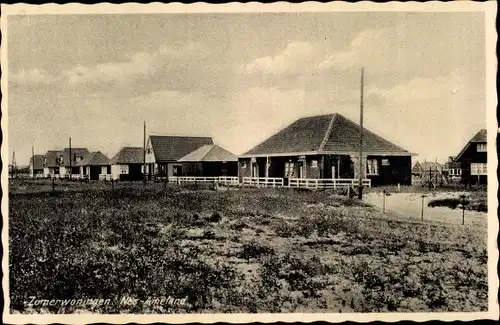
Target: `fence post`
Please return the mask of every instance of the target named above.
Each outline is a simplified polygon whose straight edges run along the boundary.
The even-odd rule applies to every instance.
[[[386,207],[385,209],[386,204],[385,206],[386,202],[386,195],[385,188],[382,192],[383,200],[383,213],[385,213],[385,212]]]
[[[422,197],[421,215],[421,220],[424,220],[424,200],[426,196],[424,193],[421,197]]]
[[[52,179],[52,192],[55,192],[55,182],[53,176]]]

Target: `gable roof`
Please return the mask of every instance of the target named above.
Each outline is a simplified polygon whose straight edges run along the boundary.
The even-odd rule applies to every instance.
[[[109,158],[99,151],[96,152],[93,152],[88,155],[80,161],[75,164],[75,166],[104,166],[109,165]]]
[[[459,161],[471,144],[476,143],[487,143],[487,130],[485,129],[480,129],[482,130],[478,131],[464,147],[458,155],[456,156],[455,161]]]
[[[151,146],[153,149],[156,162],[169,162],[176,161],[191,152],[205,145],[213,145],[212,137],[201,137],[179,136],[164,136],[152,135],[149,137]]]
[[[330,114],[303,118],[299,119],[241,156],[269,155],[302,154],[319,154],[323,153],[344,154],[351,154],[359,151],[359,144],[360,126],[347,118],[339,114]],[[365,128],[363,130],[363,150],[365,154],[372,155],[399,155],[410,156],[412,154],[406,150],[384,139]]]
[[[87,148],[71,148],[72,161],[71,165],[76,167],[75,156],[82,156],[82,160],[86,158],[90,153]],[[64,166],[70,166],[70,148],[65,148],[63,152],[63,162]]]
[[[44,163],[43,162],[44,167],[57,167],[61,166],[58,164],[58,158],[61,154],[62,156],[62,151],[58,150],[48,150],[45,156]]]
[[[144,161],[144,149],[140,147],[122,147],[118,153],[113,156],[110,161],[110,165],[121,164],[142,164]]]
[[[421,163],[417,161],[413,167],[412,170],[412,172],[420,172],[429,171],[429,169],[433,170],[434,171],[438,171],[442,169],[442,165],[438,163],[434,162],[430,162],[424,161],[426,162]]]
[[[33,169],[38,170],[40,170],[44,168],[44,163],[45,155],[34,155],[34,156],[30,158],[30,161],[29,166],[31,167],[33,163],[33,168]],[[34,165],[33,162],[33,160],[34,161]]]
[[[217,145],[205,145],[195,150],[183,157],[178,160],[180,162],[205,162],[228,161],[237,161],[237,157],[232,153],[225,149]]]

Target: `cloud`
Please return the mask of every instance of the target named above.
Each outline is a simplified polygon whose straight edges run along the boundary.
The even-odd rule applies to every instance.
[[[49,84],[59,79],[52,75],[43,69],[34,68],[30,70],[21,69],[20,71],[9,76],[9,79],[15,83],[20,84],[28,85],[33,84]]]
[[[62,74],[69,84],[73,86],[85,84],[123,83],[140,78],[147,78],[160,75],[164,68],[172,64],[174,59],[177,63],[180,60],[188,61],[194,55],[203,58],[206,53],[205,48],[200,44],[192,42],[184,44],[168,46],[164,45],[160,47],[155,51],[150,53],[144,52],[139,52],[125,55],[128,60],[121,62],[114,62],[102,63],[92,66],[84,66],[80,65],[63,71]]]
[[[279,54],[275,56],[271,56],[259,57],[248,63],[241,66],[241,72],[249,74],[257,73],[268,74],[273,74],[277,75],[287,73],[297,74],[303,71],[308,67],[312,65],[317,54],[318,50],[315,46],[308,42],[294,41],[289,43],[285,49]]]
[[[360,65],[364,58],[370,60],[370,56],[375,55],[387,48],[387,43],[389,40],[389,34],[388,29],[375,29],[373,30],[365,30],[360,32],[356,38],[351,41],[349,49],[337,52],[328,56],[323,61],[318,64],[317,68],[320,70],[338,69],[339,70],[347,70]]]

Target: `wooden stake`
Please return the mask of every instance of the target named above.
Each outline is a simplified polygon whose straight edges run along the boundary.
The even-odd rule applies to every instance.
[[[72,158],[71,141],[71,137],[69,137],[69,157],[70,171],[69,178],[71,181],[72,177]]]

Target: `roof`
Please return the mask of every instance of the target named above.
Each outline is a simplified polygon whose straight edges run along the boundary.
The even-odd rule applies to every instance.
[[[481,129],[474,135],[464,147],[461,151],[456,157],[455,160],[458,161],[462,158],[461,157],[469,147],[472,143],[487,143],[487,130],[485,129]]]
[[[30,159],[30,168],[32,164],[33,159],[34,161],[34,169],[36,170],[40,170],[44,168],[43,164],[44,164],[45,155],[35,155],[31,158]]]
[[[165,162],[176,161],[193,151],[205,145],[213,145],[212,137],[200,137],[178,136],[166,136],[150,135],[150,142],[153,149],[156,162]]]
[[[412,170],[414,172],[420,172],[427,171],[430,169],[435,171],[436,170],[440,170],[442,169],[442,165],[436,162],[425,162],[421,163],[417,161],[413,167]]]
[[[118,153],[110,160],[110,165],[123,164],[142,164],[144,161],[144,149],[140,147],[122,147]]]
[[[84,159],[91,153],[85,148],[71,148],[71,155],[73,156],[72,165],[76,165],[76,163],[74,157],[77,156],[82,156],[82,159]],[[63,152],[63,160],[64,166],[70,166],[70,148],[65,148]]]
[[[60,155],[62,155],[62,151],[58,150],[50,150],[46,152],[44,163],[44,167],[59,167],[58,161],[57,160]]]
[[[109,158],[99,151],[96,152],[93,152],[88,155],[83,159],[75,164],[75,166],[102,166],[109,165]]]
[[[180,162],[205,162],[228,161],[237,161],[237,157],[232,153],[221,147],[217,145],[205,145],[195,150],[183,157],[178,160]]]
[[[487,141],[487,130],[485,129],[481,129],[470,141],[470,142],[475,143],[486,143]]]
[[[255,147],[242,155],[244,156],[271,155],[298,154],[319,154],[323,153],[344,154],[351,154],[354,152],[359,152],[359,146],[360,126],[347,118],[339,114],[325,115],[301,118]],[[410,156],[412,154],[406,150],[364,128],[363,131],[363,149],[365,154],[372,155],[399,155]]]

